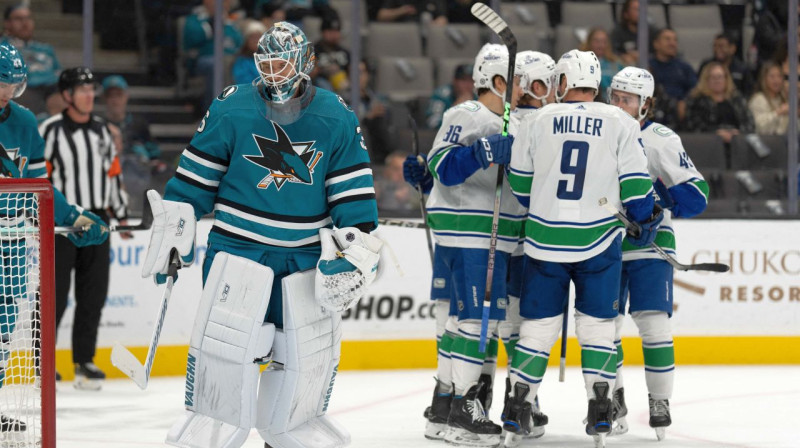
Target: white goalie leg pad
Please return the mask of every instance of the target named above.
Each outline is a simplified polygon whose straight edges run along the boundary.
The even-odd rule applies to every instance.
[[[607,382],[610,388],[609,394],[614,388],[617,358],[614,337],[616,328],[614,319],[604,319],[593,317],[576,310],[575,315],[575,326],[577,339],[582,348],[582,364],[584,380],[588,399],[595,398],[593,388],[595,382]],[[605,361],[600,365],[587,366],[583,358],[588,351],[595,352]]]
[[[262,373],[259,388],[257,419],[256,428],[263,439],[273,448],[333,448],[344,447],[350,443],[350,434],[325,414],[327,410],[339,364],[341,336],[341,314],[324,309],[315,299],[315,270],[310,270],[293,274],[283,279],[283,307],[284,329],[277,331],[274,349],[274,362],[271,368]]]
[[[197,448],[238,448],[245,442],[255,420],[259,363],[268,358],[275,334],[275,326],[263,322],[269,302],[274,275],[272,269],[249,260],[220,251],[214,259],[206,281],[191,338],[188,358],[185,397],[186,412],[182,418],[172,426],[166,442],[175,446]]]

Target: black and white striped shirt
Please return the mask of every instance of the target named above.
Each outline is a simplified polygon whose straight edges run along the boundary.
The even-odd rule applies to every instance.
[[[117,219],[125,219],[127,215],[127,196],[122,187],[122,178],[116,154],[117,150],[105,120],[95,115],[86,123],[76,123],[65,113],[52,116],[40,125],[39,131],[45,141],[45,158],[49,165],[52,184],[64,194],[68,202],[93,210],[104,210],[110,208]]]

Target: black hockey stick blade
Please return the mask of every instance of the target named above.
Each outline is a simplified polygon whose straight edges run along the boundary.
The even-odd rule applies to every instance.
[[[396,227],[427,229],[427,227],[424,222],[420,222],[408,220],[401,219],[383,218],[378,218],[378,224],[380,225]]]

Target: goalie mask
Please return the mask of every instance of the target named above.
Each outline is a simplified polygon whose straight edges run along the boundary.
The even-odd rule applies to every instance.
[[[261,80],[272,102],[279,103],[284,103],[293,98],[303,81],[310,81],[310,74],[314,67],[315,57],[313,46],[308,40],[306,36],[298,27],[287,22],[276,22],[274,26],[264,33],[258,43],[258,48],[254,54],[254,58]]]
[[[516,61],[516,70],[523,76],[524,80],[522,87],[524,93],[542,102],[542,105],[546,105],[551,92],[554,87],[556,80],[556,65],[554,60],[548,55],[540,52],[532,51],[524,51],[517,54]],[[545,95],[539,97],[533,92],[532,85],[536,81],[540,81],[547,89]]]
[[[20,53],[14,46],[9,43],[4,43],[0,45],[0,89],[5,90],[7,89],[11,91],[10,99],[17,98],[25,91],[27,83],[27,67]]]
[[[655,85],[653,76],[647,70],[635,67],[626,67],[615,75],[612,80],[607,92],[607,96],[610,101],[614,90],[626,92],[639,96],[638,119],[640,121],[646,117],[648,112],[645,108],[646,101],[653,97]]]
[[[599,91],[599,87],[601,80],[601,69],[598,58],[592,51],[586,51],[572,50],[562,55],[556,66],[557,87],[556,94],[556,98],[557,102],[561,102],[571,88],[589,88],[595,90],[595,96]],[[560,91],[562,77],[566,79],[566,86],[563,92]]]

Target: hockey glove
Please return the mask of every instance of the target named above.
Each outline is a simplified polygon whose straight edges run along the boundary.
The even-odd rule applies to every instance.
[[[652,215],[645,221],[638,223],[638,228],[628,229],[627,234],[627,240],[632,244],[639,247],[651,245],[655,240],[657,234],[658,226],[663,219],[663,212],[661,208],[658,204],[655,204]]]
[[[354,304],[365,295],[367,287],[374,281],[377,275],[381,249],[384,243],[379,239],[367,233],[363,233],[355,227],[347,227],[334,230],[330,229],[320,229],[321,246],[322,252],[318,263],[315,284],[315,297],[319,304],[330,311],[342,312]]]
[[[191,265],[194,260],[195,253],[194,249],[195,243],[196,221],[193,207],[189,204],[180,202],[163,200],[157,191],[150,189],[147,193],[148,201],[153,213],[152,231],[147,254],[142,270],[142,278],[153,276],[157,285],[166,282],[171,251],[174,247],[178,251],[180,267]]]
[[[667,187],[659,177],[653,184],[657,197],[656,203],[663,209],[671,209],[676,205]]]
[[[431,191],[433,184],[433,177],[426,168],[425,164],[415,156],[409,154],[403,164],[403,175],[406,182],[416,189],[416,188],[421,185],[423,193],[427,194]],[[424,159],[424,156],[420,156]]]
[[[511,159],[511,149],[514,139],[512,135],[504,136],[500,134],[495,134],[488,137],[480,138],[471,145],[473,155],[483,169],[487,169],[493,164],[508,164]]]
[[[83,247],[93,245],[98,245],[104,243],[108,237],[108,226],[101,218],[89,211],[83,209],[74,221],[73,226],[87,228],[89,229],[82,232],[68,234],[68,239],[77,247]]]

